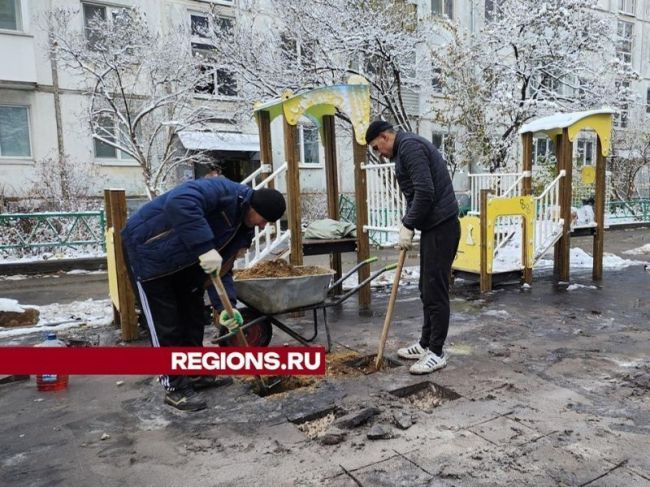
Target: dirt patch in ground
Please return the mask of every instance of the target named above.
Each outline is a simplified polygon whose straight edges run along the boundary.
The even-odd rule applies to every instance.
[[[353,351],[340,351],[326,355],[326,372],[325,377],[357,377],[376,372],[374,365],[374,359],[370,360],[358,353]],[[267,391],[267,395],[274,395],[297,389],[301,389],[314,388],[323,378],[319,376],[281,376],[279,377],[265,377],[264,380],[268,385],[276,384]],[[245,377],[240,380],[246,383],[256,385],[256,381],[254,377]],[[390,368],[390,364],[384,363],[381,370]]]
[[[324,268],[316,266],[294,266],[282,259],[276,259],[259,263],[250,268],[234,272],[234,277],[238,280],[258,278],[281,277],[295,277],[324,274],[329,271]]]
[[[335,416],[333,412],[332,412],[321,418],[303,423],[296,427],[305,434],[308,438],[312,439],[316,438],[324,432],[327,431],[330,426],[335,420]]]

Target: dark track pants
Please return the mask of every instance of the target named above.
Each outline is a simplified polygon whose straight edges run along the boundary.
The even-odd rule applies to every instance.
[[[204,307],[204,291],[203,284],[207,277],[198,264],[172,274],[149,281],[137,283],[137,288],[142,308],[147,320],[153,346],[166,347],[199,347],[203,344],[205,320]],[[183,388],[190,385],[189,376],[161,376],[160,380],[165,389],[169,391]]]
[[[458,218],[453,218],[429,230],[421,232],[420,249],[420,274],[419,287],[423,308],[423,323],[420,344],[423,348],[428,349],[440,356],[448,333],[450,313],[449,294],[449,283],[451,268],[458,246],[460,238],[460,224]]]

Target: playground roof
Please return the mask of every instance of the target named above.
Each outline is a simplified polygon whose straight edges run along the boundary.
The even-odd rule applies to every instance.
[[[301,117],[308,117],[317,127],[322,128],[322,116],[327,115],[334,115],[338,109],[349,117],[353,126],[356,140],[360,145],[365,145],[365,132],[369,124],[370,108],[369,86],[366,80],[359,76],[352,76],[347,84],[341,84],[317,88],[294,95],[290,92],[286,92],[280,97],[255,106],[254,112],[268,111],[271,121],[283,113],[289,125],[296,125]]]
[[[601,141],[602,151],[603,156],[607,155],[609,151],[609,146],[612,127],[612,115],[616,112],[610,108],[601,108],[603,109],[566,113],[558,113],[548,116],[539,118],[523,125],[519,130],[518,134],[533,133],[543,133],[549,137],[553,137],[561,134],[564,128],[568,129],[569,140],[573,141],[578,132],[588,127],[594,130],[598,135]]]

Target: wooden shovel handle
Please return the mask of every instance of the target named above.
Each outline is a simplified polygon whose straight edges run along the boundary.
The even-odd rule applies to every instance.
[[[401,250],[397,267],[396,269],[387,310],[386,314],[375,363],[376,370],[380,370],[383,360],[383,356],[385,345],[387,339],[392,317],[401,275],[407,252],[406,250]]]

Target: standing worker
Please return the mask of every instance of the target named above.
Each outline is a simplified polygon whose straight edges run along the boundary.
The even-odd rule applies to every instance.
[[[276,190],[267,188],[256,190],[220,176],[188,181],[148,202],[129,218],[122,233],[125,258],[142,310],[146,317],[153,346],[166,347],[201,347],[203,343],[205,321],[204,310],[204,286],[207,274],[220,274],[222,263],[233,259],[240,249],[250,247],[256,226],[261,227],[280,218],[286,209],[284,197]],[[160,380],[166,392],[164,402],[180,410],[195,411],[208,407],[206,402],[196,395],[195,390],[221,385],[225,382],[214,376],[182,376],[161,376]],[[235,310],[235,316],[221,315],[220,324],[231,330],[242,324],[241,315]]]
[[[366,131],[366,142],[375,153],[394,162],[398,184],[407,201],[407,208],[400,225],[398,247],[403,250],[411,249],[415,229],[421,230],[420,249],[420,274],[419,287],[423,308],[423,321],[421,339],[412,345],[398,350],[398,357],[418,360],[410,369],[411,374],[427,374],[446,366],[447,358],[443,350],[448,331],[450,314],[449,293],[449,282],[452,263],[455,257],[460,237],[460,223],[458,219],[458,206],[446,162],[433,144],[424,138],[412,133],[403,131],[396,132],[391,124],[385,121],[373,121]]]

